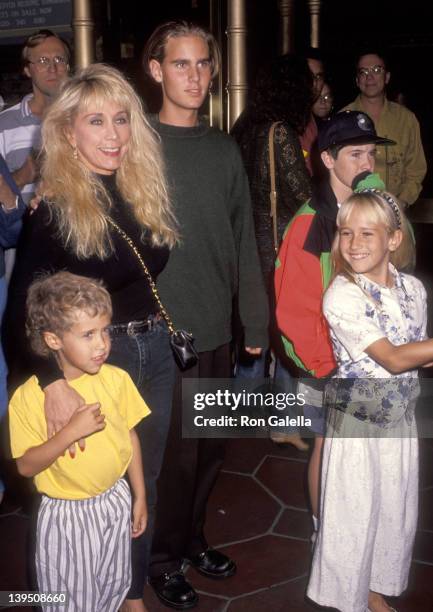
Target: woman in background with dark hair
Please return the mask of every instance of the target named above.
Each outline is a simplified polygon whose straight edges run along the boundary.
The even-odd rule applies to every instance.
[[[300,206],[311,196],[311,180],[305,162],[299,138],[303,133],[311,117],[311,110],[314,99],[312,74],[305,59],[289,54],[277,58],[271,65],[262,67],[258,73],[249,103],[234,125],[231,133],[239,145],[249,179],[257,243],[264,280],[270,296],[273,294],[272,281],[276,255],[273,230],[273,221],[270,214],[271,177],[269,147],[269,136],[271,128],[275,123],[274,139],[275,179],[277,198],[277,242],[279,246],[286,227]],[[265,375],[265,358],[239,355],[237,367],[237,376],[247,378],[259,378]],[[307,448],[299,434],[274,431],[271,436],[276,442],[290,442],[303,451]],[[282,365],[278,363],[276,379],[287,387],[285,391],[290,391],[293,384],[291,378]],[[284,370],[284,380],[279,379]]]
[[[311,185],[299,139],[309,121],[313,102],[312,85],[312,77],[306,61],[293,55],[285,55],[278,58],[269,66],[263,67],[259,70],[251,96],[250,102],[233,127],[231,133],[239,145],[249,179],[258,248],[266,286],[268,287],[274,266],[275,256],[269,194],[271,189],[269,154],[269,132],[273,123],[277,122],[274,135],[275,171],[277,198],[278,242],[280,242],[286,226],[296,211],[310,196]]]

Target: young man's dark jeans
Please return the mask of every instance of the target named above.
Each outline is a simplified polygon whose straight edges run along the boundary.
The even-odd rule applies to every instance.
[[[163,466],[158,483],[158,493],[157,514],[152,549],[152,560],[149,574],[152,578],[179,570],[184,557],[194,557],[209,548],[203,532],[207,502],[223,462],[225,445],[225,439],[202,439],[182,438],[182,378],[229,378],[231,369],[230,346],[226,344],[213,351],[200,352],[198,364],[185,372],[177,372],[171,423],[168,437]]]

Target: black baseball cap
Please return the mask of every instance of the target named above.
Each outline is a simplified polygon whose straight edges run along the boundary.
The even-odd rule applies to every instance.
[[[335,145],[341,145],[368,144],[373,143],[379,145],[396,145],[395,141],[385,138],[379,137],[376,132],[374,124],[370,117],[366,113],[359,111],[342,111],[332,116],[322,124],[318,137],[318,146],[320,153]]]

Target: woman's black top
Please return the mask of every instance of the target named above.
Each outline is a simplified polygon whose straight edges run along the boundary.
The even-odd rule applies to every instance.
[[[109,228],[114,251],[103,260],[95,256],[80,260],[70,249],[65,247],[59,235],[54,215],[50,213],[49,206],[42,201],[36,211],[26,217],[18,246],[15,266],[9,290],[9,296],[4,328],[6,336],[7,359],[10,371],[37,375],[42,385],[56,379],[49,375],[53,368],[49,360],[33,355],[24,332],[25,324],[25,301],[28,288],[32,281],[43,272],[57,272],[63,270],[76,274],[102,280],[112,298],[113,310],[113,323],[122,323],[146,318],[159,310],[140,263],[130,247],[114,228]],[[154,247],[146,236],[142,239],[142,229],[136,221],[131,208],[121,197],[115,185],[115,175],[101,176],[100,178],[111,195],[113,203],[110,213],[112,218],[134,242],[154,280],[165,266],[170,252],[167,247]]]

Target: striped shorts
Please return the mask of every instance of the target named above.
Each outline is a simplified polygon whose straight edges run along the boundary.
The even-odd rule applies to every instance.
[[[39,592],[66,592],[68,604],[43,606],[43,610],[51,612],[116,612],[127,595],[131,581],[131,528],[130,524],[131,498],[129,487],[124,479],[120,479],[112,488],[98,496],[82,500],[63,500],[43,496],[38,515],[36,540],[36,564]]]

